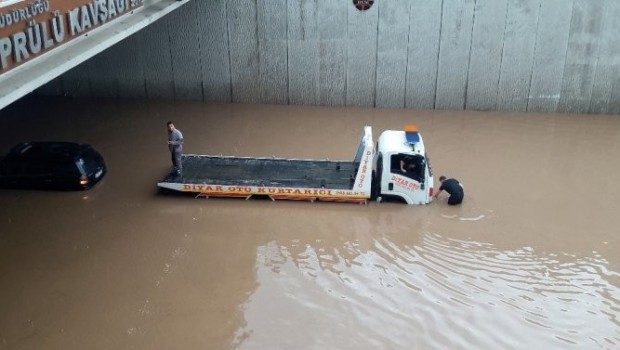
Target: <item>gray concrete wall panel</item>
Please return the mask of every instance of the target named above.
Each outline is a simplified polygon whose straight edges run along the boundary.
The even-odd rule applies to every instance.
[[[319,92],[318,91],[319,69],[319,54],[317,22],[317,4],[315,0],[288,0],[288,36],[289,40],[288,51],[289,87],[289,103],[299,105],[317,105]]]
[[[407,50],[409,30],[409,0],[393,0],[383,4],[379,9],[378,14],[377,68],[376,79],[376,97],[375,106],[382,108],[404,108],[407,61]]]
[[[528,111],[535,112],[555,112],[559,103],[568,42],[568,37],[572,8],[572,0],[543,0],[541,3],[536,42],[528,106]]]
[[[91,87],[91,92],[92,96],[99,96],[107,98],[119,98],[118,81],[118,77],[116,73],[116,68],[114,62],[113,50],[108,49],[98,54],[91,60],[87,61],[88,69],[90,73]]]
[[[348,21],[347,64],[346,106],[375,107],[376,68],[377,66],[377,31],[379,6],[374,6],[365,11],[359,11],[354,6],[349,6],[348,13]]]
[[[288,39],[293,41],[306,40],[314,40],[318,39],[317,16],[317,0],[288,0],[287,13],[288,17],[287,30]]]
[[[69,96],[82,97],[91,97],[92,95],[91,91],[90,74],[89,66],[88,61],[77,66],[70,70],[62,76],[62,84],[64,88],[65,95]]]
[[[377,1],[366,11],[358,11],[350,0],[210,0],[191,1],[122,42],[39,89],[39,94],[193,100],[258,103],[377,107],[385,108],[501,110],[539,112],[602,113],[620,114],[620,0],[399,0]]]
[[[286,0],[258,0],[257,5],[258,32],[261,98],[262,103],[281,104],[288,104],[288,91],[287,44],[287,5]]]
[[[60,76],[50,81],[36,90],[36,93],[41,95],[48,96],[62,96],[65,94],[62,82],[62,76]]]
[[[440,36],[442,12],[442,0],[412,0],[409,12],[410,16],[407,63],[406,83],[405,108],[415,108],[434,109],[435,101]]]
[[[146,83],[146,88],[147,98],[152,99],[163,99],[170,100],[174,99],[174,77],[172,67],[170,48],[170,37],[168,31],[171,26],[169,17],[165,17],[152,25],[144,29],[144,40],[143,44],[144,48],[144,64],[144,72]]]
[[[609,65],[608,69],[604,69],[599,78],[597,74],[597,79],[606,82],[604,83],[595,84],[595,89],[593,92],[593,100],[607,91],[609,91],[609,96],[605,113],[612,114],[620,114],[620,34],[620,19],[620,3],[616,0],[607,0],[607,4],[605,26],[605,34],[602,45],[604,49],[599,56],[605,63]],[[601,84],[604,91],[599,93],[597,90]],[[591,107],[591,112],[597,112],[598,110]],[[609,88],[606,87],[609,83]]]
[[[611,84],[611,93],[608,110],[608,114],[616,114],[614,115],[620,114],[620,69],[616,67],[615,71],[618,73],[614,76],[609,78],[612,80]]]
[[[615,74],[607,78],[611,80],[610,99],[608,105],[608,109],[607,113],[612,114],[620,114],[620,62],[620,58],[615,57],[614,62],[615,62],[614,66],[614,70]],[[615,47],[620,47],[620,43],[619,45]]]
[[[288,61],[290,74],[289,79],[289,103],[296,105],[317,105],[318,97],[319,61],[318,40],[298,41],[291,41],[289,44],[289,56]]]
[[[346,103],[346,57],[347,53],[346,42],[339,40],[329,40],[320,42],[319,53],[319,94],[317,104],[327,106],[344,106]]]
[[[530,89],[537,29],[538,25],[541,0],[526,0],[516,1],[509,1],[507,12],[506,28],[498,92],[497,109],[502,110],[523,112],[527,111]]]
[[[227,19],[227,0],[211,0],[209,1],[195,1],[197,5],[198,27],[198,39],[200,44],[199,53],[201,65],[200,74],[202,78],[204,100],[211,102],[232,102],[231,73],[229,49],[229,39]]]
[[[474,8],[475,0],[444,0],[442,11],[442,25],[440,39],[439,64],[438,71],[436,100],[435,109],[464,109],[465,107],[468,74],[470,57]]]
[[[349,4],[347,1],[337,0],[320,0],[317,4],[317,30],[320,40],[347,40],[347,19]]]
[[[614,86],[614,77],[620,77],[620,36],[617,34],[620,33],[620,3],[616,0],[605,0],[603,24],[599,53],[589,112],[596,114],[602,114],[606,113],[613,114],[618,114],[618,109],[613,107],[614,100],[618,103],[617,95],[619,86]],[[616,93],[616,98],[611,97]]]
[[[599,43],[603,13],[604,0],[575,0],[572,13],[567,56],[564,71],[560,101],[558,107],[558,112],[579,113],[587,113],[589,109],[598,55]]]
[[[123,60],[115,59],[115,65],[118,82],[118,93],[120,97],[127,98],[142,99],[146,98],[146,94],[144,68],[144,50],[140,35],[133,35],[118,43],[112,49],[115,58],[122,57],[127,52],[133,52],[133,60]]]
[[[259,60],[259,56],[257,36],[257,19],[256,0],[230,0],[227,7],[228,27],[230,51],[232,95],[232,101],[242,103],[257,103],[261,102]]]
[[[499,82],[506,25],[507,0],[476,0],[474,11],[475,12],[472,34],[471,52],[467,84],[466,103],[466,109],[483,110],[496,110],[498,93],[497,87]]]
[[[195,35],[198,31],[197,6],[197,1],[192,1],[185,5],[185,11],[176,11],[167,17],[170,28],[170,38],[171,58],[174,80],[174,92],[176,100],[190,100],[199,101],[203,100],[201,75],[197,73],[201,71],[201,63],[199,54],[199,38]]]
[[[285,41],[288,39],[287,26],[287,0],[257,0],[257,15],[258,19],[259,41]]]
[[[319,40],[319,68],[318,97],[317,104],[329,106],[342,106],[346,104],[346,79],[347,45],[347,10],[348,4],[346,1],[334,0],[321,0],[317,5],[317,21]]]
[[[259,42],[260,60],[260,77],[261,99],[261,103],[280,104],[288,104],[288,75],[287,59],[288,51],[286,41],[265,41]]]

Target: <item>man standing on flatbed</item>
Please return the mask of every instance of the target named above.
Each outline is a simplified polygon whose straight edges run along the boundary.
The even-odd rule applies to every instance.
[[[181,175],[182,171],[182,156],[183,136],[180,130],[176,129],[172,121],[167,122],[168,134],[168,146],[171,154],[171,158],[173,167],[173,172],[177,175]]]
[[[441,185],[438,192],[434,196],[436,199],[440,193],[444,190],[451,196],[448,199],[448,205],[456,205],[461,204],[464,196],[464,192],[462,184],[457,180],[453,178],[448,179],[444,176],[440,176],[439,181],[440,179]]]

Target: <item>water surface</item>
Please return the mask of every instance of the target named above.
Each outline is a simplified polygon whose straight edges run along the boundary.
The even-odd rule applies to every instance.
[[[620,150],[620,118],[613,116],[558,115],[219,104],[38,99],[20,102],[0,112],[0,153],[22,140],[73,140],[92,144],[105,156],[110,171],[102,183],[87,193],[0,190],[0,349],[578,349],[612,349],[620,347],[620,266],[618,234]],[[462,206],[449,208],[443,199],[423,207],[392,203],[348,204],[229,199],[204,199],[160,194],[155,186],[169,168],[165,123],[172,119],[185,136],[186,153],[307,158],[352,159],[364,125],[372,125],[375,139],[383,129],[397,129],[414,122],[422,132],[435,174],[458,178],[465,185],[466,197]]]

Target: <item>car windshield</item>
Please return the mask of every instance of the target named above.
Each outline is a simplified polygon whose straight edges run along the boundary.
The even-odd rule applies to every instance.
[[[103,162],[102,156],[90,147],[83,152],[78,160],[79,166],[83,168],[86,173],[91,173],[95,171],[99,170]]]

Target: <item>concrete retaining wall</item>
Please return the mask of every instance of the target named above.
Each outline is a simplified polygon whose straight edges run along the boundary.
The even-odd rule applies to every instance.
[[[369,10],[362,12],[355,9],[350,0],[191,0],[178,10],[39,89],[39,94],[255,103],[431,109],[454,109],[607,114],[620,114],[620,5],[618,0],[377,0]]]

